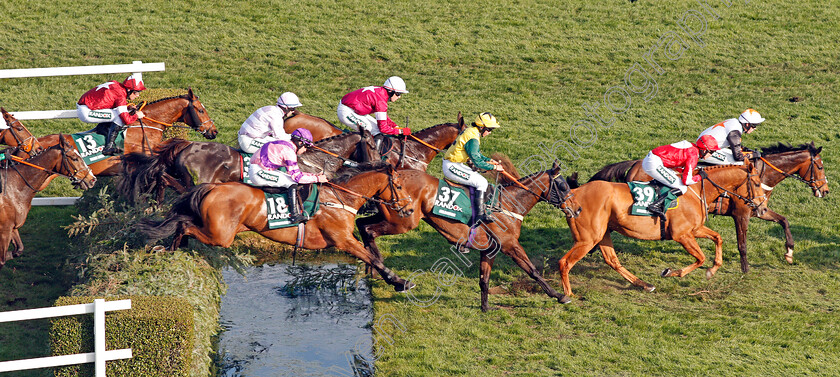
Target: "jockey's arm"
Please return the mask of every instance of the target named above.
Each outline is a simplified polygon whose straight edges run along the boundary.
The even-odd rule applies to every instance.
[[[467,154],[472,161],[475,166],[481,169],[486,170],[495,170],[495,165],[491,163],[491,159],[481,154],[480,150],[479,143],[476,139],[471,139],[464,144],[464,148]]]
[[[741,136],[741,132],[736,130],[732,130],[727,136],[727,140],[733,153],[733,158],[737,161],[744,161],[744,156],[742,152],[742,148],[741,143],[742,141]]]

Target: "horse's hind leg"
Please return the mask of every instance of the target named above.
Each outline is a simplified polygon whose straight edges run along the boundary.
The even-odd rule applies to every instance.
[[[621,265],[616,253],[609,233],[607,233],[603,239],[598,244],[606,263],[619,273],[623,277],[634,285],[642,288],[646,291],[651,292],[655,291],[655,287],[643,281],[631,273]]]
[[[20,237],[18,229],[13,229],[12,234],[11,242],[13,246],[12,253],[11,252],[12,257],[18,257],[22,255],[24,248],[22,241]]]
[[[722,237],[716,232],[705,226],[703,226],[694,233],[695,237],[700,237],[709,239],[713,241],[715,245],[715,254],[713,266],[707,270],[706,275],[707,278],[711,278],[717,271],[722,265]]]
[[[673,238],[676,241],[682,245],[690,254],[696,258],[696,262],[680,270],[675,270],[667,269],[663,271],[661,275],[664,277],[670,277],[675,276],[682,277],[699,267],[705,262],[705,256],[702,251],[693,235],[689,233],[686,233]]]

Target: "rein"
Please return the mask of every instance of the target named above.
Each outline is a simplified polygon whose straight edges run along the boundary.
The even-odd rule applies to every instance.
[[[756,198],[752,191],[752,187],[748,185],[749,197],[744,197],[721,186],[711,179],[708,175],[704,169],[699,169],[698,173],[704,180],[708,180],[714,187],[722,191],[728,195],[731,195],[741,200],[748,206],[756,210],[760,205],[756,205],[752,200]],[[748,175],[745,181],[737,186],[735,187],[739,187],[742,185],[747,183],[752,175],[748,171]],[[767,200],[765,195],[765,201]]]
[[[383,200],[371,197],[369,197],[357,192],[330,182],[323,182],[333,188],[342,191],[351,195],[363,198],[368,201],[372,201],[376,203],[385,205],[392,209],[396,210],[401,216],[408,216],[403,214],[407,206],[413,202],[412,198],[410,196],[401,200],[396,191],[391,174],[388,174],[389,184],[389,188],[392,194],[395,199],[387,202]],[[404,205],[397,208],[397,204],[404,201],[409,201]]]
[[[74,177],[79,170],[75,170],[73,175],[68,175],[33,164],[18,156],[11,155],[10,158],[14,161],[21,164],[26,165],[45,172],[51,175],[57,175],[65,177],[69,179],[73,182],[81,181],[81,179]],[[36,191],[28,181],[18,169],[12,165],[12,168],[21,176],[28,187],[34,191]],[[61,151],[62,154],[62,158],[61,162],[63,166],[66,162],[66,152],[63,148]],[[63,140],[63,135],[60,135],[61,140]],[[68,171],[71,169],[67,169]]]
[[[558,204],[553,203],[551,199],[551,194],[555,186],[555,177],[550,177],[549,190],[549,197],[546,198],[541,195],[536,193],[527,187],[510,174],[505,171],[499,171],[504,175],[515,183],[527,192],[535,196],[538,200],[545,201],[550,204],[554,205],[562,210],[567,217],[571,218],[576,217],[576,215],[573,210],[567,207],[562,207],[567,201],[574,197],[574,194],[570,190],[562,199],[557,202]]]
[[[407,135],[416,141],[429,148],[434,150],[438,153],[443,152],[443,149],[440,149],[430,144],[425,142],[417,137],[413,134],[409,135]]]

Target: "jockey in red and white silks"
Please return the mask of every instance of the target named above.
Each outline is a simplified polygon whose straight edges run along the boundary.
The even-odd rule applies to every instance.
[[[278,99],[276,105],[265,106],[258,109],[248,117],[241,127],[238,133],[238,141],[241,151],[248,153],[255,153],[265,144],[272,141],[281,140],[290,140],[290,136],[285,132],[284,125],[284,117],[295,108],[302,105],[296,95],[290,92],[285,92]]]
[[[696,167],[700,156],[719,149],[714,139],[710,136],[702,136],[696,144],[684,140],[673,144],[658,147],[649,152],[642,162],[642,167],[645,172],[659,182],[669,187],[680,190],[681,194],[686,193],[688,186],[701,181],[699,177],[693,175],[693,171]],[[677,170],[683,172],[678,174]]]
[[[749,134],[753,132],[765,119],[756,111],[752,109],[747,109],[737,118],[728,119],[710,127],[700,133],[700,137],[707,135],[714,137],[720,150],[714,152],[706,158],[700,160],[703,162],[716,165],[731,164],[743,165],[744,157],[742,151],[741,138],[744,133]]]
[[[143,116],[142,112],[130,115],[128,107],[128,100],[139,96],[139,92],[146,89],[142,81],[142,74],[138,73],[128,77],[124,82],[110,81],[99,85],[91,89],[83,95],[77,103],[77,114],[80,120],[87,123],[96,123],[113,122],[121,127],[134,122]]]
[[[404,81],[396,75],[386,80],[382,87],[370,86],[359,89],[349,93],[342,98],[337,109],[337,114],[341,123],[357,131],[361,128],[368,130],[374,136],[380,133],[391,135],[410,135],[410,128],[399,128],[387,115],[388,103],[397,101],[403,93],[408,93]]]

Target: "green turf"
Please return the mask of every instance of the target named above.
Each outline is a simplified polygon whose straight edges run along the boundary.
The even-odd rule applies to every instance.
[[[391,74],[405,78],[409,92],[388,111],[396,123],[418,129],[454,120],[460,110],[469,120],[482,111],[494,112],[503,128],[482,141],[483,152],[501,151],[520,164],[533,154],[559,158],[569,171],[580,171],[585,180],[608,162],[641,157],[654,146],[695,138],[700,131],[751,106],[769,120],[756,132],[743,138],[746,146],[755,147],[782,141],[796,144],[813,141],[820,147],[831,187],[836,192],[838,132],[832,120],[839,113],[836,40],[840,40],[840,3],[812,1],[669,1],[491,1],[457,2],[316,1],[90,2],[5,1],[0,30],[0,68],[130,63],[134,60],[166,63],[166,72],[144,74],[148,88],[193,88],[220,129],[219,142],[234,144],[236,129],[255,108],[272,103],[283,90],[298,93],[306,112],[336,122],[335,108],[342,95],[361,86],[380,85]],[[409,234],[379,239],[387,264],[406,278],[416,271],[429,271],[436,260],[445,256],[460,264],[464,276],[442,285],[427,274],[418,277],[417,299],[439,298],[426,308],[376,282],[374,290],[377,319],[396,319],[385,326],[390,337],[377,337],[377,369],[382,376],[499,375],[835,375],[838,356],[837,299],[840,246],[837,193],[818,200],[801,182],[788,180],[776,187],[770,207],[789,218],[797,242],[794,266],[782,261],[784,238],[779,225],[751,220],[748,244],[753,270],[745,277],[739,271],[733,224],[730,218],[711,218],[708,226],[724,235],[725,265],[712,280],[705,280],[702,269],[680,279],[659,278],[662,268],[686,266],[694,260],[675,242],[647,242],[614,237],[623,266],[658,288],[652,295],[631,287],[596,254],[588,255],[572,271],[572,287],[583,298],[563,307],[535,290],[506,256],[498,258],[490,284],[506,294],[491,295],[490,303],[502,309],[484,315],[478,311],[477,254],[470,254],[470,268],[457,260],[441,237],[424,225]],[[0,82],[0,105],[11,111],[70,108],[84,91],[105,80],[124,78],[123,74],[9,80]],[[559,289],[556,261],[572,246],[569,231],[559,211],[540,204],[525,220],[521,240],[531,258]],[[87,126],[75,120],[25,122],[35,134],[83,130]],[[702,30],[702,46],[683,29]],[[50,196],[71,193],[69,187],[50,187]],[[575,153],[553,148],[557,142],[570,142]],[[23,239],[29,246],[42,236],[32,233]],[[614,116],[604,105],[605,93],[613,109],[623,113]],[[710,241],[699,241],[707,255],[713,250]],[[440,175],[439,158],[428,171]]]

